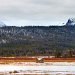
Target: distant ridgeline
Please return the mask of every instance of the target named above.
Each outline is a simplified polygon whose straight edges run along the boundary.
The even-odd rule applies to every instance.
[[[38,55],[36,56],[40,55],[40,56],[42,55],[60,57],[75,57],[75,26],[73,25],[67,25],[63,26],[47,26],[49,27],[45,26],[30,26],[20,27],[10,26],[6,26],[0,27],[0,56],[34,56]]]

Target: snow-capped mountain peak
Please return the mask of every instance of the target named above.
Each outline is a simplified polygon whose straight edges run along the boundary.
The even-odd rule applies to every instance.
[[[74,26],[75,24],[75,18],[72,18],[68,19],[68,20],[66,24],[68,26]]]

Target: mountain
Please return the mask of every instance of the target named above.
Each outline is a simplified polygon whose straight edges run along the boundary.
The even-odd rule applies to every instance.
[[[5,25],[1,20],[0,22],[0,27],[6,26]]]
[[[54,55],[58,56],[57,55],[61,56],[61,55],[65,56],[70,57],[73,55],[70,56],[70,54],[71,54],[75,55],[75,26],[51,26],[45,27],[47,26],[43,27],[45,26],[32,26],[20,27],[10,26],[6,26],[4,27],[0,27],[0,56],[27,56],[42,55]]]
[[[66,26],[74,26],[75,24],[75,18],[71,18],[70,20],[69,18],[66,24]]]

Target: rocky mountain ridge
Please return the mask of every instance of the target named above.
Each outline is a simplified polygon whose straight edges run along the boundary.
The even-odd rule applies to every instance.
[[[70,20],[69,18],[66,24],[68,26],[74,26],[75,24],[75,18],[71,18]]]
[[[66,56],[68,57],[72,57],[72,55],[75,55],[75,25],[66,25],[64,26],[28,26],[22,27],[10,26],[6,26],[0,27],[0,56],[27,56],[42,55],[55,55],[57,57],[61,56],[66,57]]]

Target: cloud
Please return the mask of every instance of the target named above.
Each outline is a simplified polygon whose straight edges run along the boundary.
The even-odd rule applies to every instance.
[[[0,0],[0,18],[3,19],[1,20],[12,21],[14,24],[16,19],[18,21],[16,22],[21,22],[25,23],[23,22],[24,20],[26,24],[30,24],[30,23],[34,24],[32,23],[39,24],[44,24],[48,23],[46,24],[57,22],[63,21],[69,18],[70,17],[75,17],[75,13],[74,15],[75,11],[74,9],[75,7],[75,0]]]

